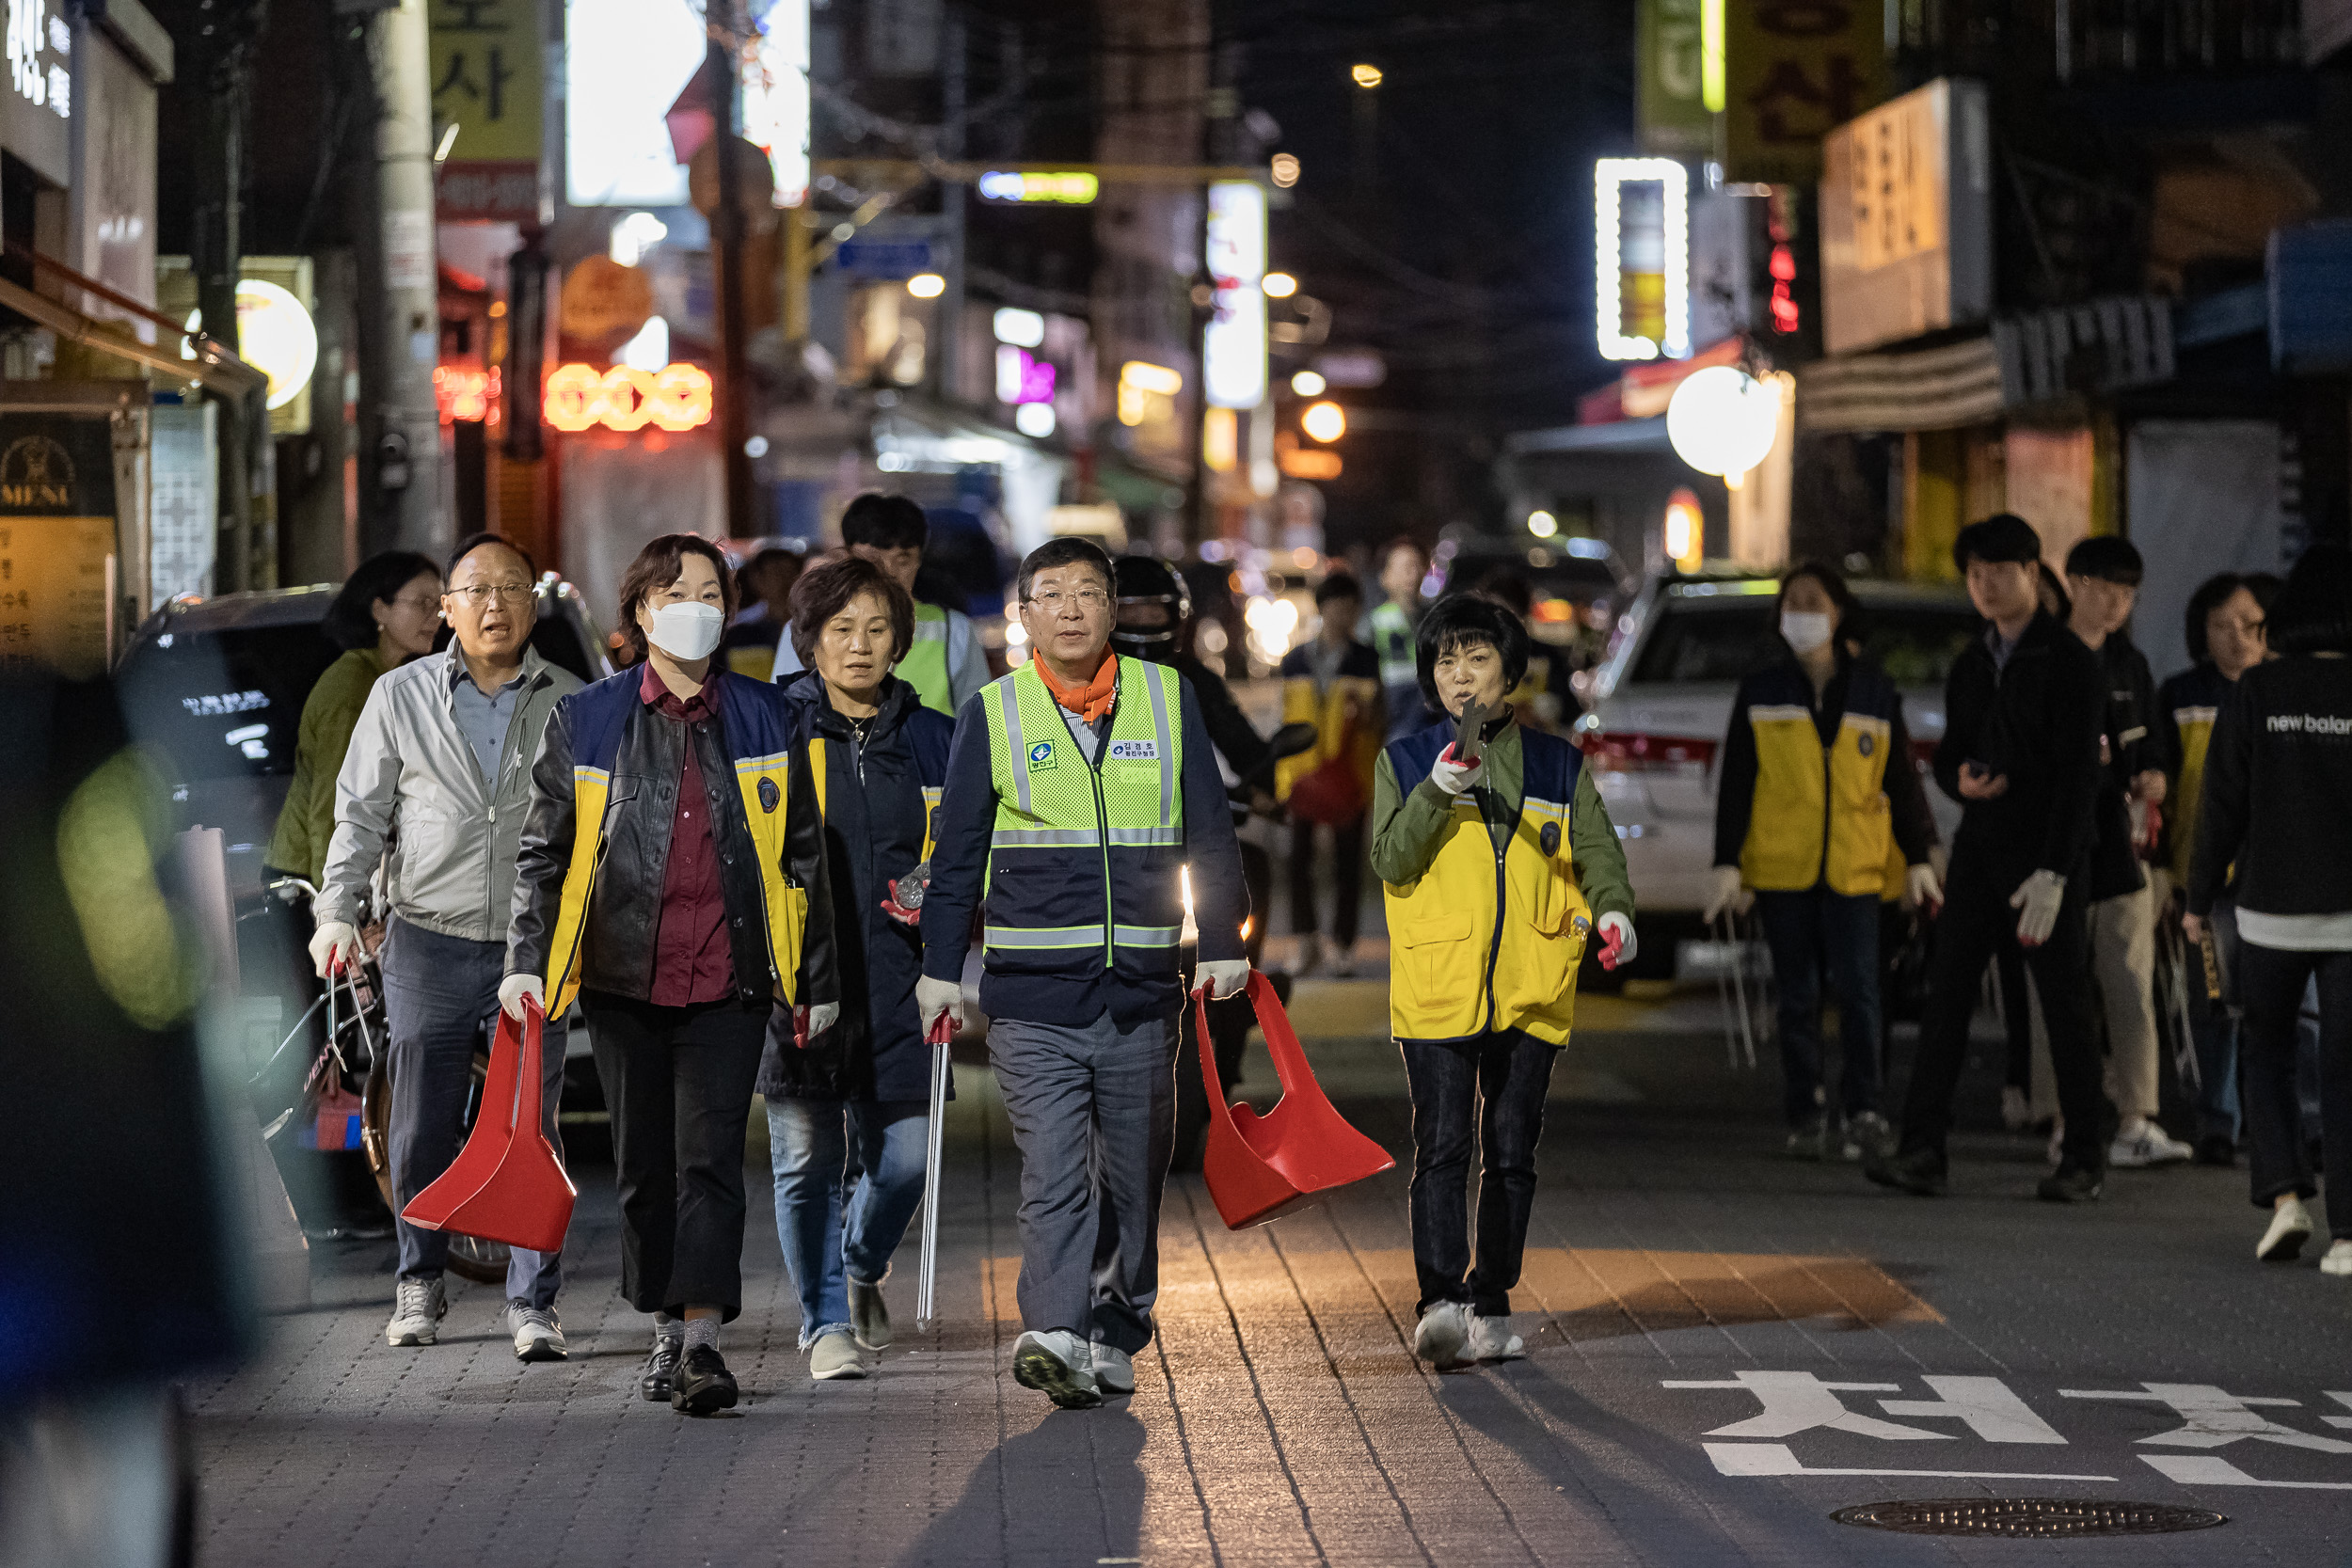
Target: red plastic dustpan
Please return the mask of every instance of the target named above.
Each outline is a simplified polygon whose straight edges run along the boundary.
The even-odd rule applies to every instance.
[[[1201,1169],[1213,1199],[1229,1229],[1241,1229],[1311,1205],[1320,1194],[1393,1168],[1394,1162],[1386,1150],[1348,1124],[1324,1094],[1267,976],[1252,970],[1247,989],[1282,1089],[1280,1101],[1263,1117],[1248,1104],[1228,1105],[1209,1039],[1204,1000],[1196,997],[1198,1037],[1204,1044],[1199,1053],[1211,1113]]]
[[[522,1024],[500,1013],[476,1125],[465,1147],[446,1172],[407,1202],[401,1218],[422,1228],[453,1231],[545,1253],[561,1250],[578,1193],[542,1129],[543,1016],[539,1003],[526,995]]]

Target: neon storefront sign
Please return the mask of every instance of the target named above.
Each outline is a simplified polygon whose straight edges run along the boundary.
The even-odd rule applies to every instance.
[[[581,432],[599,427],[626,434],[650,426],[667,432],[685,432],[708,423],[712,416],[712,380],[707,372],[691,364],[673,363],[656,372],[620,365],[602,370],[580,362],[557,367],[548,377],[544,401],[544,420],[559,431]]]

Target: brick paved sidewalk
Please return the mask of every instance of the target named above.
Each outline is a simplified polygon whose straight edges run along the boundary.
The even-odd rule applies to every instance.
[[[899,1338],[866,1382],[810,1384],[761,1186],[754,1184],[747,1311],[723,1342],[747,1398],[731,1417],[692,1422],[633,1398],[645,1321],[620,1307],[610,1171],[585,1170],[563,1311],[574,1355],[565,1365],[518,1367],[501,1330],[496,1290],[458,1285],[440,1345],[396,1353],[380,1342],[390,1294],[389,1243],[318,1254],[318,1307],[272,1322],[266,1352],[235,1377],[193,1389],[203,1478],[202,1561],[225,1564],[1746,1564],[2339,1561],[2352,1542],[2351,1438],[2352,1391],[2342,1332],[2352,1283],[2255,1263],[2243,1172],[2119,1173],[2105,1205],[2068,1211],[2029,1201],[2039,1164],[2030,1145],[1986,1134],[1963,1142],[1953,1198],[1931,1204],[1878,1193],[1851,1170],[1777,1161],[1777,1129],[1629,1102],[1721,1069],[1721,1042],[1651,1036],[1591,1040],[1556,1087],[1520,1319],[1529,1359],[1438,1378],[1406,1356],[1413,1296],[1401,1169],[1271,1228],[1226,1233],[1195,1179],[1172,1181],[1164,1226],[1160,1343],[1137,1362],[1138,1394],[1097,1412],[1060,1413],[1009,1380],[1017,1165],[988,1074],[960,1068],[943,1222],[942,1324],[913,1332],[913,1235],[890,1289]],[[2199,1503],[2233,1515],[2221,1529],[2126,1541],[2026,1544],[1905,1537],[1829,1523],[1831,1509],[1891,1497],[2037,1495]],[[1403,1158],[1408,1131],[1389,1047],[1369,1041],[1314,1047],[1352,1117]],[[2299,1402],[2240,1413],[2276,1427],[2210,1448],[2143,1444],[2184,1424],[2143,1383]],[[1995,1380],[2051,1437],[1995,1443],[1933,1405],[1928,1375]],[[1870,1388],[1818,1391],[1832,1418],[1775,1437],[1743,1372]],[[2181,1484],[2147,1456],[2250,1483]],[[1987,1472],[2114,1480],[1970,1479]],[[2063,1389],[2137,1395],[2084,1402]]]

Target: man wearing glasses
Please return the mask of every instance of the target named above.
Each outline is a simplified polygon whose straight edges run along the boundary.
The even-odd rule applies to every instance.
[[[1249,970],[1240,928],[1249,910],[1228,798],[1194,694],[1173,668],[1112,653],[1114,575],[1109,558],[1091,541],[1063,537],[1039,547],[1021,563],[1016,596],[1034,657],[964,703],[952,742],[924,911],[925,960],[915,1003],[924,1021],[961,1020],[961,980],[977,909],[986,928],[979,1006],[990,1021],[989,1050],[1022,1160],[1020,1306],[1025,1328],[1013,1350],[1016,1379],[1068,1408],[1134,1393],[1133,1357],[1152,1340],[1158,1210],[1171,1154],[1185,868],[1200,938],[1194,984],[1221,998],[1240,991]]]
[[[531,794],[531,766],[555,702],[581,685],[528,646],[535,620],[532,561],[518,547],[492,533],[477,533],[456,546],[439,610],[454,633],[450,646],[383,676],[367,698],[336,784],[336,812],[310,951],[322,975],[358,958],[361,905],[379,863],[386,868],[389,905],[381,957],[390,1042],[389,1153],[396,1210],[448,1169],[458,1152],[477,1035],[497,1017],[519,838]],[[449,1236],[399,1222],[396,1307],[385,1333],[391,1347],[433,1345],[447,1305],[442,1277]],[[562,1360],[567,1353],[553,1304],[561,1279],[560,1256],[514,1248],[507,1272],[508,1325],[518,1360]],[[555,1146],[564,1052],[544,1052],[544,1131]]]

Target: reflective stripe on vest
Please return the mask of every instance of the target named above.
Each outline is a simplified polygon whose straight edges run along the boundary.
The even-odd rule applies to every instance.
[[[1168,667],[1121,657],[1111,726],[1090,765],[1032,663],[992,684],[985,700],[997,807],[992,833],[985,929],[991,955],[1100,950],[1107,969],[1122,947],[1172,955],[1179,941],[1173,851],[1183,845],[1179,676]]]
[[[1370,620],[1374,644],[1378,657],[1380,683],[1385,689],[1419,685],[1415,626],[1404,608],[1392,599],[1374,608]]]
[[[925,603],[916,603],[912,645],[892,672],[914,688],[921,703],[952,718],[954,714],[948,658],[948,611],[940,607]]]

